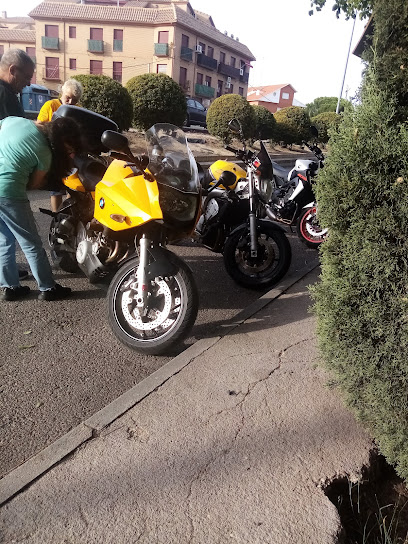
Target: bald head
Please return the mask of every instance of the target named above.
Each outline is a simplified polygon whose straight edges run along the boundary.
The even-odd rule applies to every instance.
[[[20,49],[9,49],[2,55],[0,62],[0,78],[11,86],[15,93],[20,93],[24,86],[29,85],[33,76],[35,65],[31,58],[27,54],[27,53]]]

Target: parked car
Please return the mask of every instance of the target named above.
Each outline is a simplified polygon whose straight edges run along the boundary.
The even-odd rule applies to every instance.
[[[187,113],[186,120],[184,124],[186,126],[194,125],[198,125],[206,127],[206,122],[207,110],[201,103],[196,100],[192,99],[187,99]]]

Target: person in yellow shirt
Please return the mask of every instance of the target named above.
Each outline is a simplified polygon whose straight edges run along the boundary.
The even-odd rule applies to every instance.
[[[47,122],[51,121],[53,113],[62,105],[76,105],[80,100],[83,92],[83,88],[80,82],[74,79],[68,79],[63,85],[61,89],[61,94],[60,98],[47,101],[41,108],[36,121]],[[51,207],[52,211],[56,212],[61,204],[65,192],[51,191]]]

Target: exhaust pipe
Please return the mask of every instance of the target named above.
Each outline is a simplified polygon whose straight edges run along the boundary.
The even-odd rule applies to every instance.
[[[270,219],[273,221],[275,221],[289,225],[293,224],[291,220],[286,220],[279,217],[273,212],[272,207],[267,204],[265,204],[265,210],[268,217]]]

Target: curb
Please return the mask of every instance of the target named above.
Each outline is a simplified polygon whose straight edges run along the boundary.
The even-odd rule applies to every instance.
[[[116,399],[40,452],[9,473],[0,480],[0,506],[4,504],[85,443],[99,435],[101,431],[150,394],[202,354],[256,313],[284,293],[291,287],[321,265],[317,264],[313,266],[306,266],[282,280],[279,286],[270,290],[239,313],[223,326],[220,336],[205,338],[198,341],[149,376],[121,395]]]

